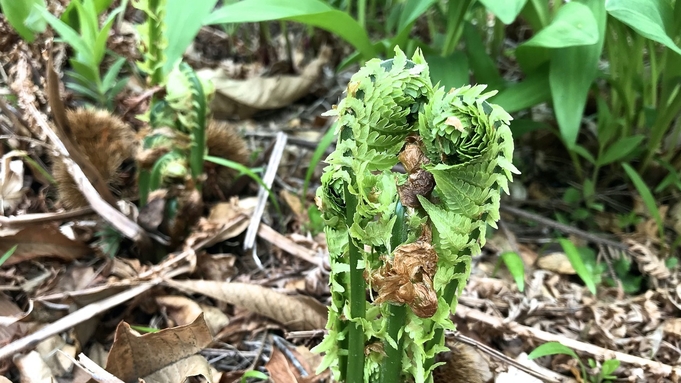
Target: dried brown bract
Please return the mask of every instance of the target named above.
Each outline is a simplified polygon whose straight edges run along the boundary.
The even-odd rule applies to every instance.
[[[408,174],[407,182],[403,185],[398,185],[398,190],[401,202],[404,206],[416,208],[420,207],[419,195],[428,197],[432,191],[435,185],[435,181],[433,175],[422,168],[422,165],[428,163],[429,161],[422,151],[419,144],[419,139],[411,136],[404,149],[399,155],[399,159],[405,168]]]
[[[206,130],[207,146],[208,155],[223,158],[244,165],[248,164],[249,152],[246,143],[233,126],[227,123],[214,120],[210,120]],[[205,199],[224,199],[236,178],[239,172],[236,170],[210,162],[205,161],[204,168],[207,178],[204,184],[203,195]]]
[[[372,284],[379,294],[375,302],[379,304],[385,302],[409,305],[413,312],[421,318],[428,318],[433,316],[437,310],[438,304],[437,296],[433,286],[432,279],[437,269],[438,256],[431,243],[431,234],[428,226],[423,226],[423,232],[420,238],[415,242],[398,246],[394,251],[392,259],[386,259],[384,266],[372,274]]]
[[[121,185],[121,173],[120,169],[125,160],[133,158],[137,145],[134,131],[119,118],[104,110],[77,109],[67,111],[67,120],[73,134],[71,139],[85,157],[97,170],[102,178],[113,188]],[[56,181],[60,201],[64,207],[69,209],[87,206],[88,202],[79,190],[63,162],[60,158],[53,158],[53,175]]]

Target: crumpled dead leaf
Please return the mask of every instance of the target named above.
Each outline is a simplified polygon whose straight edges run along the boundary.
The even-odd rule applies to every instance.
[[[17,207],[22,200],[28,188],[24,187],[24,166],[22,160],[12,160],[13,157],[24,157],[27,153],[22,151],[11,151],[3,156],[0,165],[0,214],[4,215],[12,213]]]
[[[215,96],[211,104],[211,109],[215,116],[220,119],[232,118],[237,116],[243,119],[248,118],[258,111],[276,109],[289,105],[309,93],[311,86],[318,82],[323,66],[329,62],[332,52],[330,47],[323,47],[318,57],[309,63],[298,76],[285,75],[270,77],[256,77],[245,80],[233,80],[222,68],[214,69],[203,69],[196,72],[199,76],[212,82],[215,86]]]
[[[226,314],[219,309],[213,306],[201,305],[193,300],[183,296],[169,296],[164,296],[156,297],[156,303],[161,306],[165,307],[169,317],[174,321],[176,325],[186,325],[192,322],[203,313],[206,323],[210,329],[212,334],[217,334],[223,328],[229,324],[229,319]]]
[[[436,313],[438,305],[438,299],[434,289],[432,280],[437,269],[438,256],[431,243],[431,234],[424,225],[423,235],[415,242],[398,246],[394,251],[392,259],[387,259],[383,267],[371,275],[372,284],[378,292],[378,297],[373,301],[377,304],[384,302],[389,302],[408,305],[416,315],[422,318],[430,318]]]
[[[84,243],[72,240],[63,235],[54,225],[33,225],[25,228],[15,233],[5,236],[0,235],[0,254],[3,254],[15,245],[18,245],[17,249],[7,260],[2,266],[4,267],[16,264],[24,261],[42,257],[55,257],[67,262],[75,260],[93,251]]]
[[[327,321],[327,308],[316,300],[305,296],[291,296],[257,285],[241,283],[195,280],[187,280],[179,281],[169,280],[165,281],[169,286],[196,294],[201,294],[231,304],[240,306],[281,323],[291,330],[296,331],[312,330],[324,328]]]
[[[140,335],[125,322],[121,322],[117,328],[113,344],[107,360],[106,370],[118,378],[126,382],[135,382],[142,378],[146,382],[183,383],[187,377],[201,375],[209,382],[213,381],[212,373],[206,359],[196,354],[210,344],[213,338],[202,314],[190,325],[165,329],[155,333]]]

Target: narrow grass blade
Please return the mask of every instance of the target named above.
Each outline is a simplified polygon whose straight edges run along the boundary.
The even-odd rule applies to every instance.
[[[633,183],[650,213],[657,223],[660,238],[664,238],[664,225],[653,195],[643,179],[640,176],[628,163],[622,163],[623,168]]]
[[[588,270],[578,250],[570,240],[563,238],[558,239],[567,257],[577,274],[582,280],[592,294],[596,295],[596,286],[592,274]]]

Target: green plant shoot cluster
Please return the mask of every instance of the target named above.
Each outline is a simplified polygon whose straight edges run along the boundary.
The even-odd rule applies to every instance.
[[[315,351],[326,353],[320,370],[330,366],[337,380],[352,382],[393,381],[412,377],[416,383],[432,381],[435,355],[445,350],[443,330],[455,328],[450,319],[470,272],[471,256],[480,252],[485,240],[487,226],[497,227],[501,189],[508,192],[508,182],[517,171],[511,162],[514,148],[509,125],[511,118],[502,108],[484,101],[495,93],[483,93],[485,85],[467,86],[447,91],[431,84],[428,65],[419,50],[410,59],[397,47],[394,58],[388,61],[370,60],[350,80],[345,98],[328,114],[338,116],[336,149],[329,157],[317,195],[324,221],[331,262],[330,280],[332,299],[327,328],[330,332]],[[425,231],[432,232],[432,246],[437,254],[437,269],[432,278],[432,287],[437,296],[437,309],[431,317],[416,316],[411,306],[388,301],[378,304],[366,300],[366,284],[371,289],[371,275],[392,261],[397,247],[420,240]],[[403,208],[398,189],[408,184],[408,175],[392,171],[407,141],[416,139],[427,159],[420,167],[434,177],[435,184],[431,194],[417,196],[421,206]]]

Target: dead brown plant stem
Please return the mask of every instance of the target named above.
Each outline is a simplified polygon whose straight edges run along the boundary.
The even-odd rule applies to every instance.
[[[536,214],[534,214],[518,208],[506,205],[501,205],[501,210],[507,213],[537,222],[538,223],[558,230],[568,234],[572,234],[578,236],[595,243],[610,246],[621,250],[628,251],[629,248],[626,244],[612,240],[563,224]]]
[[[681,366],[672,366],[635,356],[611,350],[558,335],[534,328],[522,325],[516,322],[504,323],[503,318],[496,318],[486,314],[478,310],[459,304],[456,311],[456,315],[462,318],[483,323],[499,330],[506,330],[525,338],[530,338],[545,342],[558,342],[578,352],[586,353],[596,357],[600,360],[615,359],[623,363],[643,368],[654,373],[668,377],[673,375],[678,377],[681,376]]]

